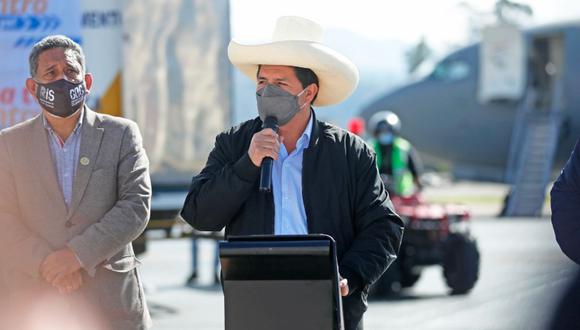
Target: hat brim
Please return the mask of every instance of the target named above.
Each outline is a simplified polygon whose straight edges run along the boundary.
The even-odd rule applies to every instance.
[[[252,80],[256,81],[258,65],[280,65],[301,67],[311,69],[317,76],[319,80],[319,92],[313,106],[326,106],[340,103],[350,96],[357,86],[359,79],[359,72],[355,65],[346,57],[332,49],[319,43],[307,41],[280,41],[257,45],[243,45],[231,40],[228,47],[228,56],[233,65]]]

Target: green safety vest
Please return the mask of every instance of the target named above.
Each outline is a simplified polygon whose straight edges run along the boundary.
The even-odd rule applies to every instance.
[[[399,137],[395,137],[393,143],[391,162],[392,162],[393,178],[393,187],[391,187],[395,194],[400,196],[407,197],[413,194],[415,190],[413,176],[408,166],[408,161],[411,144],[406,140]],[[377,166],[380,171],[384,160],[378,141],[373,141],[372,145],[377,156]]]

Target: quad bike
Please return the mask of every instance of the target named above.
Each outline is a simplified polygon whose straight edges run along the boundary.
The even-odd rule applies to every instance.
[[[398,292],[403,288],[412,287],[419,279],[422,271],[426,266],[439,265],[443,267],[443,275],[452,295],[468,293],[474,286],[478,278],[479,272],[480,257],[476,241],[470,233],[470,213],[464,206],[449,204],[443,205],[426,203],[418,191],[408,197],[396,196],[390,192],[391,200],[397,213],[401,216],[405,224],[404,234],[398,257],[395,261],[371,288],[369,294],[371,298],[383,298]]]

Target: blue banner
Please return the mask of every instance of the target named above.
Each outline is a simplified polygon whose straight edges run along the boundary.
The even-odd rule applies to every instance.
[[[4,1],[0,0],[0,57],[3,63],[0,69],[0,129],[11,126],[19,122],[33,117],[39,113],[39,107],[32,96],[25,89],[25,81],[29,76],[28,57],[32,46],[46,36],[56,34],[64,34],[76,41],[81,42],[81,0],[18,0]]]

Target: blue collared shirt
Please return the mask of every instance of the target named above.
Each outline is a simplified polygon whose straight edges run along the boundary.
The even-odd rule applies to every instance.
[[[66,204],[67,208],[70,207],[72,196],[73,184],[79,158],[81,134],[80,133],[84,114],[84,110],[83,108],[78,122],[70,136],[64,141],[58,136],[43,115],[43,121],[45,129],[48,131],[49,142],[52,158],[57,174],[58,182]]]
[[[272,181],[275,211],[275,235],[285,235],[308,234],[307,219],[302,194],[302,172],[303,152],[309,145],[313,122],[313,117],[311,113],[307,127],[297,142],[295,150],[289,155],[283,143],[280,147],[279,158],[273,162]]]

